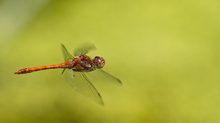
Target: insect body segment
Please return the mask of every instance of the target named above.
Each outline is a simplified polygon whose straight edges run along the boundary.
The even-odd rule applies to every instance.
[[[33,72],[43,70],[52,69],[65,68],[69,68],[74,66],[74,62],[66,61],[68,62],[66,62],[59,64],[52,65],[42,66],[36,67],[24,68],[19,70],[14,73],[16,74],[24,74]]]

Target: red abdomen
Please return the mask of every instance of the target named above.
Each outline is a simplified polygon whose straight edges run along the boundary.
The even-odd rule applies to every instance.
[[[50,69],[65,68],[69,68],[70,69],[74,67],[74,62],[72,61],[69,61],[59,64],[44,66],[34,67],[24,68],[19,70],[14,73],[17,74],[23,74],[32,72],[37,71]]]

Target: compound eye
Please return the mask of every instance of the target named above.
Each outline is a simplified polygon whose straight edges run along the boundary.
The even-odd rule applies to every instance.
[[[97,68],[103,68],[105,64],[105,60],[101,57],[97,56],[93,59],[93,62]]]

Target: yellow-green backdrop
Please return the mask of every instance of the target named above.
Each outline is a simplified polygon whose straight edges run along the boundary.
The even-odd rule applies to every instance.
[[[220,122],[220,33],[220,2],[216,0],[105,0],[51,0],[44,3],[34,0],[33,3],[27,0],[21,0],[21,2],[13,0],[0,0],[0,7],[0,18],[1,27],[0,44],[0,122],[3,123],[216,123]],[[104,69],[121,79],[123,82],[123,86],[117,86],[115,83],[107,82],[104,79],[90,78],[102,95],[105,105],[101,106],[87,98],[80,95],[69,86],[62,77],[61,70],[54,70],[38,72],[24,75],[14,75],[15,71],[23,67],[44,65],[64,62],[60,48],[60,43],[65,44],[67,48],[71,51],[83,42],[90,42],[96,44],[97,50],[88,54],[92,56],[101,54],[106,60],[106,65]],[[23,9],[25,5],[30,7]],[[10,24],[12,21],[14,25]]]

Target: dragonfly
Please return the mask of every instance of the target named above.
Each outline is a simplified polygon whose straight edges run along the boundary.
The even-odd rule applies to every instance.
[[[104,65],[105,67],[105,62],[104,58],[100,56],[96,56],[93,58],[87,55],[89,52],[96,49],[95,45],[86,43],[88,44],[86,44],[82,45],[74,50],[74,54],[72,55],[62,43],[61,47],[65,62],[58,64],[48,65],[44,66],[30,67],[24,68],[16,71],[15,74],[24,74],[39,71],[51,69],[63,69],[62,74],[65,74],[65,77],[68,83],[77,91],[83,95],[88,97],[98,103],[102,105],[104,105],[104,103],[101,95],[93,84],[87,76],[86,74],[89,73],[96,71],[100,74],[104,75],[106,79],[108,79],[119,84],[122,84],[122,81],[116,77],[107,72],[103,70]]]

